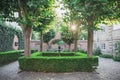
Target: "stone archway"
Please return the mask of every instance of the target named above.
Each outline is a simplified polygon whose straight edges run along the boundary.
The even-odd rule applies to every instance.
[[[18,38],[16,34],[13,39],[13,45],[12,46],[14,50],[18,50],[19,46],[18,42]]]

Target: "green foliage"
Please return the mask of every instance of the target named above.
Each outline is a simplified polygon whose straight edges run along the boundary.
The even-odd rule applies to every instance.
[[[97,48],[93,51],[94,56],[95,55],[101,55],[102,53],[101,54],[101,50],[99,47]]]
[[[87,31],[84,30],[83,29],[78,37],[79,40],[87,40],[88,38],[88,36]]]
[[[30,48],[29,44],[30,40],[30,36],[32,27],[35,27],[35,25],[40,26],[45,22],[46,25],[46,22],[44,21],[48,21],[46,17],[50,18],[52,17],[48,17],[52,15],[48,14],[53,12],[49,11],[53,6],[52,5],[54,2],[54,0],[8,0],[10,1],[6,0],[4,0],[0,2],[0,19],[3,20],[7,21],[7,20],[9,21],[13,21],[17,22],[23,26],[20,27],[22,27],[24,34],[25,38],[23,39],[26,41],[24,45],[25,52],[26,56],[29,56],[30,52],[29,53]],[[17,12],[19,16],[20,17],[15,17],[14,14],[16,12]],[[43,20],[43,21],[41,24],[40,21]],[[44,18],[45,16],[45,20]]]
[[[27,71],[33,71],[48,72],[66,72],[81,71],[92,71],[94,70],[93,66],[98,66],[98,59],[97,57],[87,58],[87,55],[80,53],[76,53],[77,56],[62,56],[58,57],[50,56],[44,56],[43,58],[42,53],[37,52],[37,53],[32,54],[31,57],[28,58],[24,57],[19,58],[19,61],[20,69]],[[52,54],[50,53],[45,53],[48,54]],[[69,53],[64,53],[67,54]]]
[[[34,40],[36,40],[35,32],[33,30],[32,32],[31,39]]]
[[[116,57],[118,56],[114,57],[113,58],[114,61],[119,61],[120,63],[120,57]]]
[[[6,26],[5,24],[1,23],[0,24],[0,52],[12,50],[14,49],[12,48],[14,35],[17,35],[19,41],[18,45],[19,43],[19,49],[23,49],[23,43],[24,45],[23,40],[23,34],[21,30],[16,29],[11,26]]]
[[[43,55],[41,56],[75,56],[75,53],[71,52],[62,52],[58,53],[54,52],[45,52],[41,54]]]
[[[64,52],[70,52],[70,50],[68,49],[64,49],[63,53]]]
[[[118,17],[120,14],[119,15],[120,9],[119,10],[120,6],[120,2],[119,0],[113,1],[115,0],[91,0],[93,1],[87,0],[69,0],[71,1],[67,0],[63,0],[64,3],[66,8],[68,8],[72,14],[77,14],[72,17],[75,19],[77,18],[82,19],[83,22],[82,23],[89,27],[90,26],[91,26],[89,23],[90,22],[94,21],[94,26],[90,27],[92,28],[90,29],[95,29],[93,30],[97,29],[95,26],[97,23],[100,23],[110,19],[110,20],[115,19],[119,19],[119,17]],[[87,23],[84,23],[85,22]]]
[[[17,5],[17,1],[15,0],[2,0],[0,3],[1,7],[0,5],[0,19],[7,21],[15,21],[15,17],[13,16],[14,14],[14,12],[18,11],[15,9],[18,9],[18,6],[15,5]]]
[[[34,24],[33,30],[38,32],[41,32],[41,31],[43,32],[50,27],[47,26],[50,25],[50,24],[54,19],[55,15],[54,15],[54,12],[52,6],[53,5],[53,0],[50,1],[48,0],[42,1],[46,3],[45,5],[44,4],[41,4],[42,6],[40,8],[42,9],[39,9],[36,12],[40,14],[36,15],[36,19],[33,24]],[[43,6],[43,7],[42,7]]]
[[[119,21],[120,19],[120,5],[119,7],[120,3],[120,0],[62,0],[67,11],[68,11],[67,15],[68,13],[71,21],[72,20],[76,22],[76,24],[84,26],[85,27],[83,28],[88,30],[88,56],[92,56],[89,54],[92,54],[93,46],[93,32],[94,30],[98,30],[99,28],[98,29],[98,24],[103,23],[107,23],[112,20],[114,20]]]
[[[19,56],[20,58],[21,52],[22,51],[9,51],[7,52],[0,52],[0,65],[2,65],[8,63],[9,63],[18,59]]]
[[[113,58],[113,56],[108,54],[102,54],[98,56],[101,56],[99,57],[106,58]]]
[[[114,56],[119,57],[120,57],[120,42],[116,42],[115,45],[115,53],[116,55]]]
[[[54,1],[55,0],[8,0],[10,1],[6,0],[2,0],[0,3],[1,7],[0,5],[0,18],[4,19],[5,20],[12,21],[16,21],[23,24],[28,26],[28,25],[32,27],[31,24],[32,26],[35,21],[35,24],[37,20],[38,21],[39,16],[40,17],[42,18],[43,16],[41,17],[41,15],[46,15],[49,13],[48,11],[52,5]],[[20,15],[19,18],[18,18],[14,16],[14,12],[19,12]],[[44,14],[45,11],[46,11],[48,12]],[[38,25],[39,23],[37,21],[37,23]],[[22,14],[21,12],[22,10]]]
[[[61,40],[56,43],[59,45],[64,45],[66,43],[62,40]]]
[[[86,53],[84,54],[88,53],[84,50],[80,48],[79,49],[78,47],[77,52]]]
[[[61,27],[61,37],[63,41],[69,45],[73,43],[74,39],[72,32],[69,27],[65,25],[61,25],[62,29]]]
[[[43,35],[43,39],[45,43],[48,43],[51,39],[55,37],[55,31],[52,29],[51,28],[48,32]]]
[[[120,42],[116,42],[115,45],[115,57],[114,55],[113,60],[118,61],[120,61]]]

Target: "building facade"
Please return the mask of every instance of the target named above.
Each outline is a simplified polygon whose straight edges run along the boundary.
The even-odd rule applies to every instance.
[[[116,44],[119,40],[120,42],[120,25],[114,26],[113,25],[111,26],[101,25],[100,28],[100,30],[96,31],[94,31],[94,48],[92,49],[95,49],[99,47],[101,50],[103,54],[105,54],[114,55],[115,51],[115,42]]]

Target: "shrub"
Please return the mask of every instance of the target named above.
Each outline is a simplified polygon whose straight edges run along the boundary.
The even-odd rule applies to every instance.
[[[99,47],[97,48],[93,51],[94,56],[95,55],[101,55],[102,53],[101,54],[101,50]]]
[[[51,52],[52,53],[48,52],[44,52],[43,51],[42,56],[75,56],[75,53],[73,52],[59,52],[61,53]]]
[[[113,56],[108,54],[102,54],[98,56],[101,56],[99,57],[108,58],[113,58]]]
[[[96,57],[88,58],[86,57],[87,55],[77,53],[75,53],[80,55],[72,56],[62,56],[58,57],[50,56],[44,56],[40,55],[43,53],[37,53],[39,52],[32,54],[31,57],[25,58],[27,57],[23,57],[19,58],[19,65],[20,69],[28,71],[33,71],[48,72],[69,72],[73,71],[71,72],[76,71],[92,71],[94,70],[93,66],[98,66],[98,58]]]
[[[68,49],[64,49],[63,52],[70,52],[70,50]]]
[[[32,48],[31,53],[38,52],[38,50],[33,50]]]
[[[80,48],[78,48],[77,51],[82,53],[86,53],[88,52]]]
[[[119,61],[120,63],[120,57],[114,57],[113,60],[115,61]]]
[[[120,57],[120,41],[118,42],[116,42],[115,45],[115,57]]]
[[[9,63],[18,59],[19,56],[20,58],[20,55],[21,51],[9,51],[7,52],[0,52],[0,65],[2,65],[8,63]]]

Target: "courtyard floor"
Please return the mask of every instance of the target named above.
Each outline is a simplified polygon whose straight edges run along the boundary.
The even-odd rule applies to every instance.
[[[22,71],[20,72],[18,63],[17,61],[0,67],[0,80],[120,80],[120,62],[116,62],[111,59],[99,58],[99,65],[97,69],[93,72],[78,72],[62,73],[51,73],[35,72],[30,72]]]

